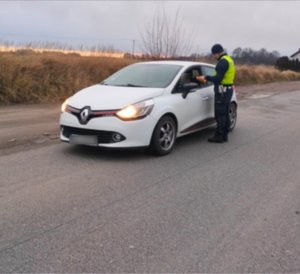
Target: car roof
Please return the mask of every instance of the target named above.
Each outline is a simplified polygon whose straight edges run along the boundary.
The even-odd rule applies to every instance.
[[[195,65],[201,65],[214,66],[213,64],[201,62],[186,61],[168,60],[162,60],[158,61],[155,61],[141,62],[138,64],[164,64],[175,65],[179,65],[185,67],[189,67]]]

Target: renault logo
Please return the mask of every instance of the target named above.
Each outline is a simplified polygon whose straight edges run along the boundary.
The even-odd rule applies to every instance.
[[[86,124],[88,121],[90,117],[91,108],[89,107],[84,107],[79,114],[79,120],[81,124]]]

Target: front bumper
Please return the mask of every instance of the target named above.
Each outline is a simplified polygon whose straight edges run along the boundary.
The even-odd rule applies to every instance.
[[[61,129],[60,134],[60,139],[65,142],[70,142],[70,135],[85,136],[96,136],[97,140],[96,146],[116,148],[142,147],[149,146],[154,128],[157,122],[151,115],[139,120],[127,121],[123,121],[114,116],[106,116],[92,119],[85,125],[80,124],[76,116],[66,112],[63,112],[60,117],[60,125]],[[120,138],[116,138],[116,134],[120,134]]]

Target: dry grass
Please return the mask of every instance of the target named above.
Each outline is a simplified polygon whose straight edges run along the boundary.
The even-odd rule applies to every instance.
[[[82,57],[75,55],[68,55],[56,53],[46,53],[21,52],[17,53],[0,53],[0,104],[32,103],[51,102],[60,102],[74,93],[79,90],[90,85],[98,83],[117,70],[133,62],[132,60],[126,59],[90,57]]]
[[[285,81],[291,81],[300,80],[300,73],[299,73],[292,71],[280,71],[270,66],[265,66],[261,65],[257,66],[253,66],[239,65],[241,66],[237,66],[236,79],[235,83],[239,85],[254,84],[261,84],[274,82]]]
[[[49,53],[37,53],[27,50],[16,52],[0,52],[0,105],[26,103],[61,102],[75,92],[83,88],[100,82],[114,72],[127,65],[138,60],[116,58],[94,57],[83,57],[76,54]],[[249,84],[257,84],[278,81],[300,80],[300,73],[289,71],[281,72],[272,67],[262,66],[238,66],[237,71],[236,84],[240,85]]]

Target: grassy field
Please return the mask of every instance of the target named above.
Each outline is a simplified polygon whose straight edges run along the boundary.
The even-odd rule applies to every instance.
[[[100,57],[83,57],[76,54],[50,53],[37,53],[25,50],[16,52],[0,52],[0,105],[16,104],[21,103],[30,103],[61,102],[75,92],[83,88],[100,82],[114,72],[127,65],[138,61],[131,59]],[[300,80],[300,73],[288,71],[281,72],[272,67],[262,66],[237,66],[236,84],[239,85],[263,83],[278,81]]]
[[[0,104],[32,103],[55,102],[60,102],[71,95],[76,91],[93,84],[99,83],[104,79],[117,70],[133,62],[134,61],[128,59],[99,57],[83,57],[76,55],[70,55],[55,53],[34,53],[26,52],[8,53],[0,53]]]

